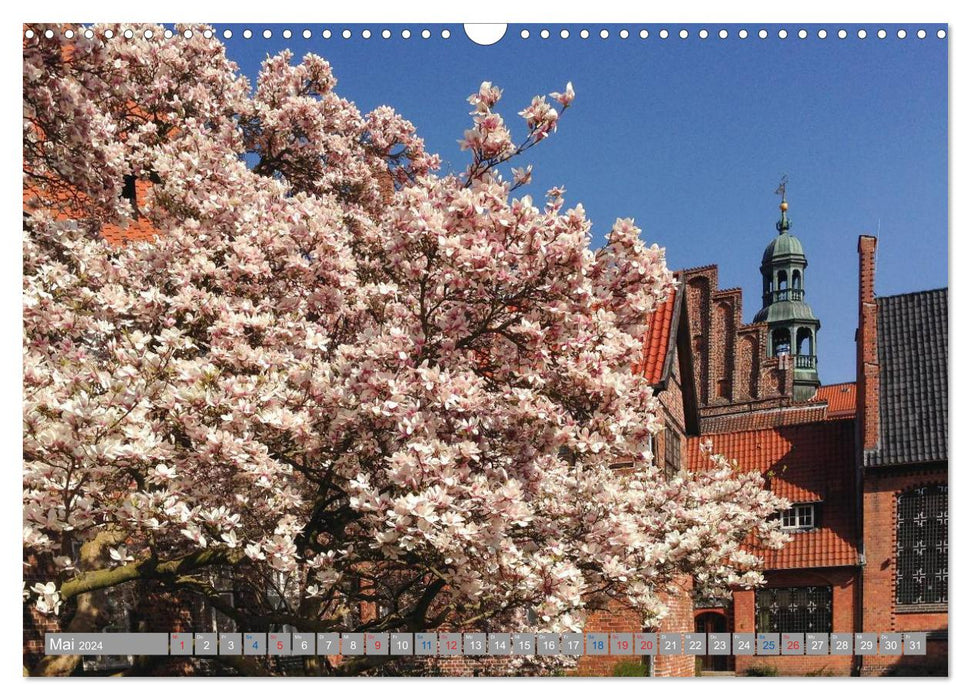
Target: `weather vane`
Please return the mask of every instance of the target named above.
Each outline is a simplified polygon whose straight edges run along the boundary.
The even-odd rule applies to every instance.
[[[776,223],[776,227],[780,234],[787,232],[792,224],[787,216],[788,204],[786,200],[786,191],[788,183],[788,174],[783,174],[775,194],[779,194],[782,198],[779,207],[781,213],[779,221]]]

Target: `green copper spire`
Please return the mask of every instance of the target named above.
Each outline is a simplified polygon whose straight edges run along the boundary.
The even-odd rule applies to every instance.
[[[816,336],[820,324],[806,300],[805,274],[808,263],[802,244],[790,231],[791,221],[788,217],[788,203],[786,199],[787,177],[783,178],[775,194],[781,194],[780,217],[776,224],[778,235],[769,243],[764,252],[760,269],[763,279],[763,308],[755,315],[754,322],[768,324],[765,353],[767,357],[788,356],[788,362],[794,372],[794,399],[806,400],[812,397],[819,385],[817,369]]]

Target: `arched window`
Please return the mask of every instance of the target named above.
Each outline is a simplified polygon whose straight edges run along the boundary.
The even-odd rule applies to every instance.
[[[772,334],[772,342],[773,356],[786,355],[791,354],[791,336],[788,328],[776,328]]]
[[[800,327],[797,332],[796,346],[797,346],[796,354],[805,356],[815,354],[812,345],[812,335],[810,329],[805,327]]]
[[[801,289],[802,285],[802,281],[801,274],[799,270],[795,270],[792,274],[792,287],[795,289]]]
[[[781,291],[788,288],[787,281],[787,274],[785,270],[780,270],[777,274],[777,289]]]
[[[896,531],[896,603],[903,605],[939,605],[947,603],[948,574],[948,517],[946,484],[919,488],[899,494],[897,498]]]

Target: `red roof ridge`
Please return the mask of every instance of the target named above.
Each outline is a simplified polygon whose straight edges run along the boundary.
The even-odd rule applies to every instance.
[[[677,285],[647,318],[647,330],[644,337],[641,372],[653,387],[660,384],[664,378],[664,371],[669,350],[671,330],[675,325],[673,317],[679,287]]]
[[[843,382],[835,384],[820,386],[812,400],[827,402],[828,408],[828,415],[833,418],[840,417],[848,417],[856,413],[856,382]]]

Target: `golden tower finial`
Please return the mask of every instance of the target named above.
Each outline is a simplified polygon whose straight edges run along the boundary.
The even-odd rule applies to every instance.
[[[779,206],[781,214],[780,219],[777,223],[776,227],[780,234],[788,231],[791,225],[786,214],[788,208],[788,204],[786,200],[786,191],[788,183],[788,174],[783,174],[775,194],[780,194],[782,199]]]

